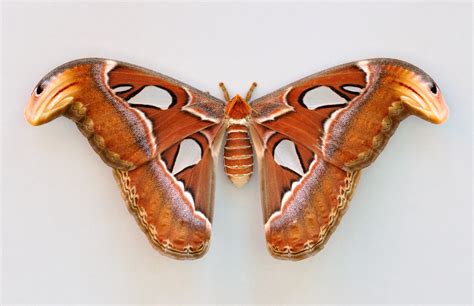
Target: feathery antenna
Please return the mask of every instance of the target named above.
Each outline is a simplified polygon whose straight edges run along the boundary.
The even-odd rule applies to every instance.
[[[250,99],[255,88],[256,88],[257,84],[256,82],[253,82],[247,93],[245,100],[248,102]]]
[[[228,92],[223,82],[220,82],[219,85],[221,89],[223,92],[224,97],[226,101],[226,102],[230,101],[229,93]]]

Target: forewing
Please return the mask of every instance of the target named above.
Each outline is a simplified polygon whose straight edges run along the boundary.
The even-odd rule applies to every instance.
[[[448,111],[440,92],[433,80],[420,69],[408,63],[392,59],[373,59],[350,63],[326,70],[293,83],[273,93],[252,102],[253,120],[302,144],[328,162],[340,168],[352,171],[365,167],[375,160],[402,119],[411,114],[416,115],[431,122],[440,123],[446,119]],[[347,102],[339,105],[331,105],[310,109],[304,103],[306,94],[312,90],[322,86],[328,87]]]

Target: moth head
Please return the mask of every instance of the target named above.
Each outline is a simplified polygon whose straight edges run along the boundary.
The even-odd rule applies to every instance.
[[[430,122],[437,124],[443,123],[448,118],[448,109],[440,90],[437,85],[427,74],[418,69],[415,70],[406,70],[397,77],[391,80],[395,82],[394,86],[397,90],[403,104],[409,108],[410,112]]]
[[[28,122],[33,125],[40,125],[50,121],[65,113],[75,99],[75,94],[80,91],[81,84],[84,80],[86,75],[85,69],[75,68],[67,69],[62,66],[57,68],[43,78],[33,90],[25,109],[24,114]]]
[[[233,118],[234,119],[242,119],[250,115],[252,110],[252,109],[245,99],[244,101],[244,99],[239,95],[235,95],[227,104],[225,110],[225,114],[229,117]]]
[[[250,88],[247,93],[245,100],[239,95],[234,96],[231,100],[225,85],[221,82],[219,85],[223,91],[224,97],[227,103],[225,109],[225,113],[227,117],[234,119],[243,119],[250,115],[252,111],[252,109],[248,102],[251,98],[253,92],[258,83],[253,82]]]

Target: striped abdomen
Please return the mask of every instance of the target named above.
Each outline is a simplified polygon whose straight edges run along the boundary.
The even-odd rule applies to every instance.
[[[253,172],[253,149],[250,140],[248,128],[244,125],[236,124],[231,124],[227,129],[227,139],[225,144],[224,159],[225,172],[235,186],[240,187],[247,183]]]

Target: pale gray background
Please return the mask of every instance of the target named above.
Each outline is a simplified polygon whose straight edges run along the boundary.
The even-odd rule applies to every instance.
[[[2,108],[2,234],[3,302],[81,303],[234,302],[386,303],[471,303],[471,106],[471,4],[323,4],[319,3],[201,4],[10,4],[3,5]],[[265,246],[259,197],[258,177],[253,177],[249,185],[238,191],[224,177],[222,168],[217,169],[215,220],[211,248],[203,259],[195,261],[176,261],[162,256],[154,250],[125,207],[109,168],[103,164],[71,122],[63,118],[37,129],[26,124],[22,112],[31,91],[39,79],[54,67],[69,60],[89,56],[109,57],[149,67],[219,96],[218,81],[225,81],[231,91],[244,94],[252,80],[260,82],[254,97],[263,95],[299,78],[328,67],[357,59],[383,56],[404,59],[426,70],[438,83],[450,108],[450,118],[443,126],[435,126],[413,117],[404,121],[375,165],[364,171],[350,208],[324,250],[314,257],[298,262],[277,261],[269,255]]]

